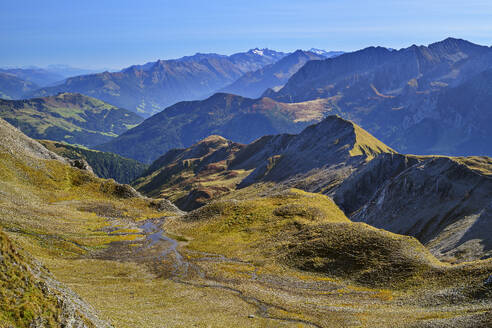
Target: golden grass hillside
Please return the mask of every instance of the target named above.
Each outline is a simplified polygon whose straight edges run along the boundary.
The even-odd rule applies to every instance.
[[[163,205],[161,201],[139,197],[127,186],[120,185],[110,180],[99,179],[90,173],[68,166],[64,161],[0,119],[0,225],[17,249],[22,249],[24,254],[29,254],[47,268],[53,276],[53,284],[64,286],[77,302],[87,302],[91,321],[99,327],[108,327],[105,321],[117,328],[150,327],[206,327],[213,323],[214,327],[251,327],[251,321],[247,316],[255,311],[255,307],[239,298],[234,293],[181,283],[161,278],[153,267],[161,262],[160,256],[128,257],[122,250],[146,251],[146,237],[140,225],[147,220],[157,220],[164,216],[180,214],[171,206]],[[2,324],[23,327],[17,322],[24,322],[27,326],[36,324],[29,314],[36,316],[37,312],[27,305],[19,310],[9,306],[1,311]],[[28,297],[34,309],[46,309],[45,317],[54,323],[49,327],[57,327],[56,307],[49,313],[52,300],[39,294],[34,294]],[[2,282],[7,290],[2,295],[8,299],[8,304],[17,304],[10,293],[17,293],[9,289],[12,284],[7,280]],[[267,328],[272,321],[259,317],[252,326]],[[79,319],[63,326],[72,327],[83,324]],[[14,277],[14,284],[25,284]],[[111,253],[111,257],[100,257],[106,253]]]
[[[254,262],[274,261],[298,269],[325,274],[331,277],[343,278],[365,286],[404,289],[414,289],[452,285],[457,282],[481,285],[481,281],[492,271],[492,261],[483,261],[454,266],[440,262],[415,238],[396,234],[372,227],[363,223],[351,222],[329,197],[323,195],[309,193],[296,189],[292,189],[269,196],[216,201],[188,214],[181,219],[169,224],[169,228],[191,238],[188,247],[194,249],[209,252],[216,252]]]

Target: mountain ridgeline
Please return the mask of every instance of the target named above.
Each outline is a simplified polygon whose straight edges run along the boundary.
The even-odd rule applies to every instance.
[[[80,93],[100,99],[116,106],[126,108],[146,117],[159,112],[168,106],[183,100],[193,100],[207,97],[216,91],[231,83],[247,72],[256,70],[273,63],[285,56],[285,54],[267,49],[253,49],[247,52],[234,54],[230,56],[214,54],[198,54],[173,60],[160,60],[142,65],[135,65],[118,72],[107,72],[73,77],[68,79],[59,85],[40,89],[32,93],[31,96],[43,96],[52,95],[62,92]]]
[[[399,50],[391,50],[380,47],[372,47],[320,61],[310,61],[291,77],[284,87],[277,91],[269,90],[264,95],[283,102],[299,102],[322,98],[329,100],[330,105],[340,116],[353,120],[387,144],[399,151],[420,154],[467,155],[492,155],[492,149],[486,146],[488,140],[492,137],[491,130],[485,127],[492,124],[490,113],[489,71],[492,66],[492,48],[478,45],[462,40],[450,38],[427,46],[413,46]]]
[[[55,72],[49,70],[38,68],[32,67],[34,68],[20,68],[0,69],[0,73],[3,73],[11,75],[23,80],[33,83],[36,86],[42,87],[47,86],[56,82],[60,82],[64,80],[65,76]]]
[[[298,134],[284,134],[265,136],[247,145],[235,143],[219,136],[211,136],[186,149],[173,149],[155,161],[141,177],[133,183],[138,190],[153,196],[182,197],[181,199],[173,198],[178,204],[190,204],[193,197],[209,199],[228,191],[258,183],[270,183],[281,184],[310,191],[328,192],[337,186],[354,171],[381,153],[395,153],[392,149],[380,142],[358,126],[336,116],[329,116],[321,122],[308,127]]]
[[[326,114],[325,101],[319,100],[310,102],[291,104],[280,103],[267,98],[251,99],[229,94],[218,93],[205,100],[199,101],[180,102],[149,118],[136,127],[124,133],[111,142],[95,147],[100,150],[113,152],[125,157],[132,158],[145,163],[150,163],[167,151],[173,148],[188,147],[206,137],[216,134],[240,143],[248,143],[261,136],[286,132],[291,133],[297,133],[310,124],[320,121]]]
[[[259,98],[265,90],[272,88],[276,89],[282,87],[294,73],[304,65],[307,61],[324,59],[325,57],[322,55],[307,51],[298,50],[293,53],[286,56],[274,63],[266,66],[255,71],[246,73],[234,82],[221,90],[221,92],[234,94],[251,98]]]

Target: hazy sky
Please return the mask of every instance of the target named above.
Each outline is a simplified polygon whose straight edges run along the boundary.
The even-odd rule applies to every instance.
[[[249,0],[172,0],[0,0],[0,66],[64,64],[92,68],[108,67],[115,68],[161,59],[174,58],[199,52],[213,52],[229,54],[257,47],[289,51],[314,47],[329,50],[355,50],[371,45],[379,45],[396,48],[406,47],[412,44],[427,44],[450,36],[462,38],[481,44],[492,45],[492,0],[425,0],[375,0],[299,0],[263,1]]]

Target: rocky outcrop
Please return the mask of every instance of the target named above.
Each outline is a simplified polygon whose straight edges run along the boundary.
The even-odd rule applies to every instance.
[[[347,180],[334,192],[334,198],[345,210],[353,221],[361,221],[386,230],[415,237],[430,249],[437,257],[451,261],[465,261],[492,257],[492,232],[490,223],[492,219],[492,159],[484,157],[480,158],[419,157],[398,155],[394,156],[381,156],[381,157]],[[353,196],[356,191],[364,196]]]
[[[371,200],[376,192],[389,180],[401,173],[403,171],[421,161],[422,159],[416,156],[412,156],[390,153],[392,154],[382,154],[373,160],[365,166],[347,178],[335,191],[329,194],[344,211],[349,216],[358,210]]]

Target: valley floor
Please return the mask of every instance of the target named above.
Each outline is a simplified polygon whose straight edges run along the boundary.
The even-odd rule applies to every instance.
[[[55,276],[98,310],[103,318],[116,327],[414,327],[423,327],[437,319],[465,320],[475,317],[471,322],[485,322],[492,309],[491,301],[452,304],[444,294],[442,304],[436,303],[434,291],[413,292],[384,289],[372,289],[338,279],[288,268],[260,257],[252,261],[228,256],[228,251],[213,253],[189,247],[188,237],[175,234],[171,230],[179,226],[179,217],[158,217],[155,212],[150,217],[130,217],[119,204],[81,200],[53,202],[40,211],[74,211],[80,215],[77,223],[93,227],[75,237],[76,243],[58,234],[35,235],[12,231],[8,235],[42,261]],[[88,247],[88,240],[103,240]]]

